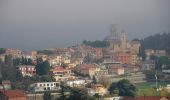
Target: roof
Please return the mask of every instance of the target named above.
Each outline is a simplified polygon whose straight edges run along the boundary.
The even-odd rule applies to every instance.
[[[10,84],[12,83],[8,80],[4,80],[6,81],[2,81],[3,86],[4,85],[6,84]]]
[[[61,67],[53,67],[55,68],[51,68],[50,71],[62,71],[60,72],[68,71],[72,71],[70,69]]]
[[[9,98],[20,97],[25,97],[25,95],[23,91],[19,90],[6,90],[5,92],[3,91],[0,92],[5,95]]]
[[[139,97],[123,97],[123,99],[121,100],[163,100],[161,99],[166,100],[170,100],[170,97],[166,97],[154,96],[141,96]]]

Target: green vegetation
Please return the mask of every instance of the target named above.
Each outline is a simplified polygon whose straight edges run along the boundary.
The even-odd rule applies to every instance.
[[[109,89],[110,93],[112,93],[116,94],[116,93],[120,96],[129,96],[133,97],[136,96],[137,90],[137,88],[135,87],[136,86],[129,82],[131,81],[124,79],[123,79],[121,80],[116,83],[112,83]]]
[[[64,68],[68,67],[68,64],[67,64],[63,62],[62,62],[60,66]]]
[[[50,91],[49,93],[48,91],[44,93],[43,98],[45,100],[52,100],[52,96]]]
[[[4,48],[0,48],[0,54],[1,54],[5,53],[6,49]]]
[[[85,40],[84,39],[83,44],[93,47],[105,47],[109,46],[109,43],[106,41],[102,41],[98,40],[94,41],[89,41]]]
[[[168,92],[163,89],[162,91],[156,91],[155,85],[156,84],[152,82],[149,82],[145,83],[139,83],[134,86],[136,86],[138,90],[137,95],[140,96],[166,96],[170,95]],[[164,84],[160,84],[159,82],[158,86],[161,86],[159,85],[164,86],[166,85]]]
[[[15,66],[18,65],[34,65],[33,61],[31,60],[33,59],[27,58],[21,57],[23,58],[17,58],[13,59],[13,63]]]
[[[36,68],[36,74],[39,75],[48,75],[49,74],[50,66],[49,62],[48,61],[44,61],[40,58],[38,59],[37,60],[37,64],[35,68]]]
[[[138,91],[137,95],[140,96],[156,96],[157,94],[156,95],[156,91],[155,87],[154,89],[155,85],[154,83],[139,83],[141,84],[136,84],[136,86],[138,90]]]
[[[39,54],[51,55],[55,53],[54,52],[49,50],[40,50],[36,52]]]
[[[81,89],[83,88],[79,89],[81,88],[70,88],[71,92],[70,96],[69,96],[68,100],[95,100],[95,97],[89,96],[86,89]]]
[[[157,34],[152,36],[147,37],[142,40],[141,41],[140,56],[144,58],[145,58],[144,50],[148,49],[159,50],[166,50],[167,53],[170,54],[170,33],[165,33],[161,34]]]
[[[17,70],[16,65],[15,67],[13,63],[12,56],[10,55],[6,55],[5,58],[5,62],[0,62],[1,73],[2,75],[2,80],[5,80],[16,81],[22,78],[22,77],[21,73]]]

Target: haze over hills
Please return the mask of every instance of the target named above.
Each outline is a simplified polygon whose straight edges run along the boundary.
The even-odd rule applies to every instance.
[[[128,35],[128,39],[139,38],[143,38],[156,33],[169,32],[170,22],[169,6],[170,2],[169,0],[160,1],[158,0],[141,1],[131,0],[126,1],[122,0],[92,0],[81,1],[77,0],[67,1],[39,0],[28,0],[30,1],[17,0],[13,1],[9,0],[1,0],[0,3],[0,47],[7,47],[18,48],[26,50],[38,49],[42,49],[54,47],[64,47],[80,43],[84,40],[102,40],[106,36],[110,34],[109,28],[110,24],[117,24],[118,28],[125,29]]]

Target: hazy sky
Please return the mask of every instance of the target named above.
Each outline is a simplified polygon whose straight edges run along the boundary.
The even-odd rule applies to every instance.
[[[110,24],[116,24],[120,32],[123,28],[126,31],[129,39],[136,38],[141,38],[157,33],[170,32],[170,0],[0,0],[0,47],[5,47],[18,48],[26,50],[47,48],[56,47],[63,47],[75,44],[79,44],[83,39],[90,40],[102,39],[109,34],[110,29]]]

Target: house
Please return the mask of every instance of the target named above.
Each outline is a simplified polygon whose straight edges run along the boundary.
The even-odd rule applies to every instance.
[[[76,66],[74,69],[75,71],[85,75],[90,75],[88,76],[92,77],[96,74],[96,70],[98,70],[97,66],[93,64],[81,64],[83,65]]]
[[[113,75],[117,74],[115,75],[121,75],[125,73],[125,68],[122,66],[124,65],[119,62],[105,62],[104,64],[105,66],[108,70],[108,74],[112,74],[110,75],[115,74]]]
[[[67,80],[66,84],[71,87],[84,87],[86,84],[86,80],[82,79],[70,79],[72,80]]]
[[[114,60],[118,61],[116,62],[121,62],[121,64],[129,64],[133,65],[137,64],[138,58],[137,54],[136,54],[129,52],[125,52],[121,53],[122,52],[114,54]]]
[[[59,67],[52,67],[50,70],[50,74],[54,77],[56,81],[64,81],[70,79],[68,78],[73,78],[75,77],[70,74],[72,74],[71,69],[67,68]]]
[[[26,97],[23,91],[19,90],[6,90],[4,91],[0,91],[0,100],[26,100]]]
[[[3,62],[5,62],[5,54],[0,54],[0,60]]]
[[[147,60],[143,62],[142,63],[142,68],[140,69],[145,70],[151,70],[155,68],[155,62],[151,60]]]
[[[122,75],[126,72],[125,71],[124,67],[110,67],[108,71],[110,75],[111,74]]]
[[[93,95],[97,94],[102,95],[107,94],[108,91],[107,90],[103,85],[99,84],[94,84],[90,87],[92,88],[87,88],[88,94]]]
[[[146,56],[146,60],[149,60],[152,55],[154,55],[154,50],[152,49],[146,49],[145,52]]]
[[[40,82],[32,84],[29,86],[31,87],[33,92],[38,92],[51,91],[56,91],[60,89],[60,82]]]
[[[1,85],[0,83],[0,90],[10,90],[11,88],[11,82],[9,80],[5,80],[4,82],[3,80]]]
[[[6,55],[12,55],[12,57],[16,58],[21,57],[22,51],[18,49],[7,48],[5,52]]]
[[[20,65],[18,66],[17,66],[19,70],[23,76],[31,76],[36,75],[36,71],[35,66],[29,65]]]
[[[155,50],[155,51],[154,55],[159,57],[163,56],[166,56],[166,50]]]

